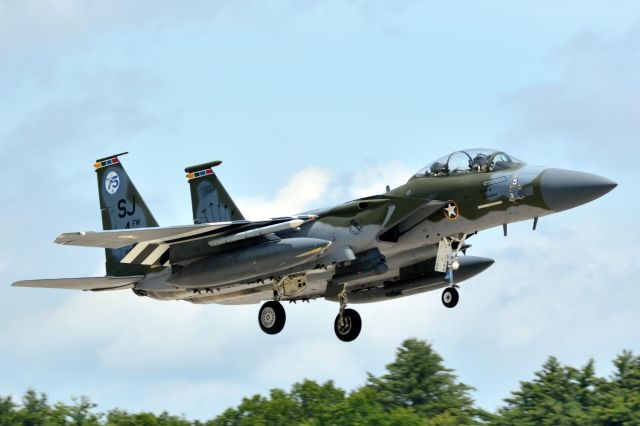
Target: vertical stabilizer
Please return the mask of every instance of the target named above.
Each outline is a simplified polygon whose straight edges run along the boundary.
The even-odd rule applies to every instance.
[[[103,229],[108,230],[136,228],[157,227],[158,224],[126,172],[118,157],[127,153],[123,153],[96,160],[95,166],[97,177]],[[148,272],[150,266],[124,264],[120,262],[133,247],[129,246],[119,249],[106,249],[106,270],[108,276],[118,276],[139,275]]]
[[[218,222],[244,220],[244,217],[212,169],[221,164],[221,160],[188,167],[185,170],[190,186],[193,215],[193,219],[195,224]]]

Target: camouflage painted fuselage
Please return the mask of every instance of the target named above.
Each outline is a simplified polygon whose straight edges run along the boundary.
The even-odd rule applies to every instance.
[[[406,184],[380,195],[352,201],[335,207],[307,212],[317,215],[318,219],[303,225],[300,229],[277,233],[278,238],[304,237],[330,241],[332,246],[320,257],[298,266],[256,275],[251,280],[217,286],[214,270],[211,275],[211,282],[201,291],[167,288],[165,281],[172,272],[165,270],[159,271],[157,279],[136,286],[150,296],[161,299],[185,299],[195,303],[219,303],[232,304],[255,303],[272,298],[273,282],[284,279],[289,286],[281,298],[285,300],[301,300],[319,297],[335,300],[338,293],[346,288],[352,303],[376,301],[441,288],[449,284],[444,273],[435,272],[433,267],[439,242],[446,236],[474,233],[497,226],[540,217],[555,212],[543,190],[543,181],[548,170],[521,164],[515,164],[502,170],[487,172],[468,172],[438,176],[414,176]],[[493,261],[469,256],[456,276],[457,284],[489,267]]]

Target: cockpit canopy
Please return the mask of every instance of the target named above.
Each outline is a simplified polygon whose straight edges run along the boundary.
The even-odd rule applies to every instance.
[[[436,177],[455,176],[474,173],[483,173],[509,169],[521,166],[523,162],[501,151],[486,149],[468,149],[470,150],[457,151],[435,161],[425,167],[415,174],[415,177]]]

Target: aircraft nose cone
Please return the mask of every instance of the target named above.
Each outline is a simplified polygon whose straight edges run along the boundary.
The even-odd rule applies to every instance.
[[[604,177],[592,174],[574,171],[558,169],[546,169],[542,174],[540,186],[543,199],[549,208],[555,212],[566,210],[592,201],[606,194],[616,187],[618,184]]]

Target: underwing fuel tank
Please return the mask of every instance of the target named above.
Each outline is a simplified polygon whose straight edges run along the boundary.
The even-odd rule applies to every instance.
[[[172,274],[168,281],[169,284],[182,288],[193,288],[212,287],[266,276],[310,261],[319,257],[332,243],[326,240],[310,238],[288,238],[283,240],[265,242],[234,251],[212,255],[191,263]]]
[[[348,291],[347,297],[350,303],[367,303],[381,301],[416,294],[448,286],[449,284],[445,277],[444,273],[432,271],[431,272],[416,276],[409,277],[396,281],[386,281],[375,285],[357,288]],[[484,271],[494,263],[494,260],[487,258],[471,256],[461,256],[459,260],[461,266],[454,273],[455,282],[459,283],[472,277]]]

